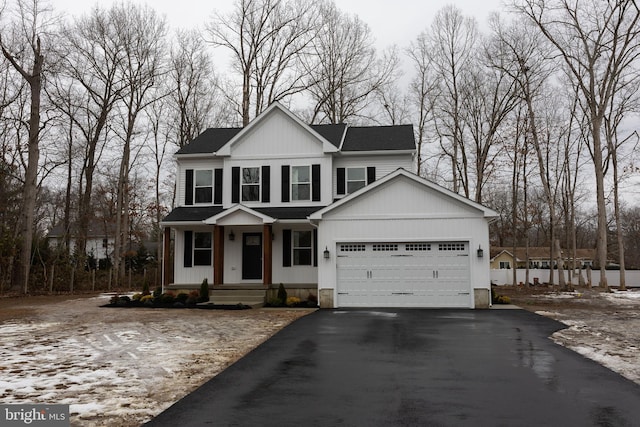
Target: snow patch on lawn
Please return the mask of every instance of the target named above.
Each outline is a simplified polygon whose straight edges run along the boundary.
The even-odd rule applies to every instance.
[[[552,339],[557,343],[601,364],[635,382],[640,384],[640,310],[640,291],[635,289],[628,291],[614,291],[610,293],[604,292],[589,296],[598,304],[598,298],[607,301],[606,309],[569,309],[558,311],[539,311],[535,313],[553,318],[567,325],[567,329],[561,330],[552,335]],[[577,293],[562,293],[567,296],[574,295],[578,298]]]
[[[13,320],[0,323],[0,403],[26,403],[69,404],[72,425],[118,427],[138,426],[156,415],[218,373],[293,320],[311,311],[291,310],[272,311],[264,310],[226,311],[210,310],[128,309],[100,308],[110,296],[103,295],[95,298],[70,300],[38,308],[37,314],[23,320]]]

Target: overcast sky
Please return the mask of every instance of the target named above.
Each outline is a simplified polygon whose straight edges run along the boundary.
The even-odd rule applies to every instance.
[[[465,15],[474,16],[482,26],[490,12],[502,9],[503,0],[429,0],[425,1],[413,0],[336,0],[337,7],[346,12],[356,14],[369,25],[379,48],[396,44],[403,48],[420,33],[429,26],[436,11],[448,4],[453,4],[462,10]],[[152,1],[138,0],[130,0],[135,3],[148,4],[161,14],[165,15],[171,26],[177,28],[195,27],[202,28],[215,9],[224,13],[231,10],[235,0],[156,0]],[[96,2],[89,0],[51,0],[56,11],[74,15],[88,12]],[[100,0],[100,4],[105,8],[117,0]]]

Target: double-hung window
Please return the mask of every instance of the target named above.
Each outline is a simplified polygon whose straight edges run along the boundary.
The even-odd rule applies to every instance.
[[[198,266],[208,266],[212,264],[212,232],[194,232],[193,259],[193,265]]]
[[[310,166],[293,166],[291,169],[291,200],[311,200],[311,179]]]
[[[362,167],[358,167],[354,168],[347,168],[346,175],[347,190],[347,194],[350,194],[364,187],[367,183],[366,168]]]
[[[242,188],[242,201],[260,201],[260,167],[249,167],[247,168],[242,168],[242,182],[241,180]]]
[[[313,260],[312,253],[312,239],[313,234],[312,231],[293,231],[293,265],[312,265]]]
[[[213,199],[213,170],[194,170],[195,176],[194,195],[194,199],[195,203],[211,203]]]
[[[500,261],[499,264],[499,268],[502,269],[510,269],[510,262],[508,261]]]

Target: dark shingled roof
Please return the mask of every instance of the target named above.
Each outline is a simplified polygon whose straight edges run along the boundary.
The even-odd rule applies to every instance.
[[[358,127],[348,127],[344,124],[328,124],[324,125],[311,125],[311,128],[336,147],[340,147],[346,128],[346,133],[341,151],[376,151],[399,150],[415,150],[415,142],[412,125]],[[209,128],[177,152],[177,154],[212,154],[216,152],[239,133],[243,128]]]
[[[313,206],[311,207],[277,207],[257,208],[253,208],[254,210],[259,212],[265,215],[278,219],[306,219],[310,215],[315,212],[325,207],[323,206]]]
[[[397,150],[413,150],[416,148],[412,125],[401,125],[397,126],[383,126],[361,127],[349,127],[341,151],[374,151]]]
[[[332,144],[337,147],[339,147],[342,141],[346,124],[327,124],[323,125],[311,125],[311,128]]]
[[[210,206],[202,207],[184,206],[176,208],[163,219],[163,222],[193,222],[202,221],[224,211],[223,206]],[[295,206],[293,207],[277,207],[251,208],[254,210],[270,217],[277,219],[291,220],[294,219],[305,219],[314,212],[325,207],[319,206],[305,207]]]
[[[242,130],[242,128],[209,128],[179,150],[176,154],[195,154],[212,153],[216,152]]]
[[[163,222],[198,221],[202,221],[223,211],[222,206],[211,206],[197,207],[189,206],[187,207],[178,207],[171,211],[163,220]]]

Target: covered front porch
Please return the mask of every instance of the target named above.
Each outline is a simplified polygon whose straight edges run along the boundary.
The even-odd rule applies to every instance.
[[[317,236],[315,228],[306,218],[306,212],[297,213],[298,218],[280,218],[239,204],[197,221],[164,223],[164,254],[171,253],[171,231],[175,233],[173,263],[168,263],[168,257],[163,257],[163,289],[186,290],[197,289],[204,278],[208,280],[211,291],[258,288],[267,291],[275,284],[283,283],[294,289],[317,290],[317,250],[315,243]],[[173,264],[173,280],[171,272],[171,264]]]

